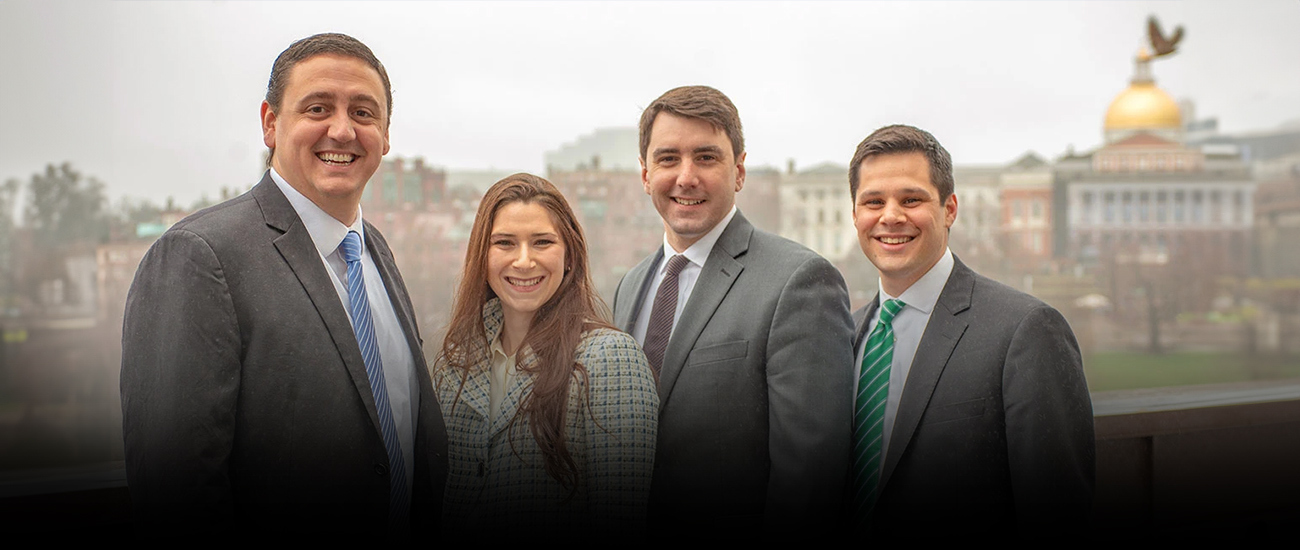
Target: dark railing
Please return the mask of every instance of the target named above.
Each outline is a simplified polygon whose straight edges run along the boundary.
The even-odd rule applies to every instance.
[[[1207,533],[1231,533],[1235,536],[1293,536],[1294,525],[1300,520],[1300,380],[1099,392],[1093,395],[1097,444],[1097,486],[1093,519],[1094,535],[1103,540],[1138,533],[1185,538]],[[64,535],[107,538],[130,536],[130,504],[122,462],[81,467],[0,474],[0,515],[13,531],[55,531]]]

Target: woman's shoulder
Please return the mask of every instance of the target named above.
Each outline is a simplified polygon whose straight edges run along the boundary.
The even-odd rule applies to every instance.
[[[579,345],[578,356],[598,355],[603,353],[616,351],[635,352],[644,357],[640,347],[630,334],[611,328],[602,327],[585,331],[582,336],[582,340]]]
[[[642,369],[649,371],[648,363],[642,350],[635,340],[627,333],[609,328],[597,328],[585,332],[576,354],[577,361],[583,364],[590,374],[600,374],[600,371]]]

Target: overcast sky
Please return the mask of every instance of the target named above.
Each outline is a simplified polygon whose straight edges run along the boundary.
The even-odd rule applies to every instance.
[[[1133,55],[1144,41],[1146,16],[1156,14],[1168,32],[1178,24],[1188,29],[1176,55],[1153,64],[1157,83],[1177,98],[1193,98],[1201,117],[1216,116],[1226,132],[1266,129],[1300,118],[1300,1],[1222,2],[746,2],[688,3],[666,2],[65,2],[0,0],[0,97],[5,107],[0,179],[27,179],[46,164],[66,161],[106,183],[111,197],[174,197],[184,205],[225,186],[249,187],[261,175],[259,110],[272,60],[292,41],[317,32],[342,31],[367,43],[388,68],[395,94],[390,155],[419,156],[448,168],[543,170],[543,154],[599,127],[633,126],[643,106],[672,86],[703,83],[721,89],[738,105],[745,128],[749,166],[847,162],[857,142],[877,126],[902,121],[934,132],[960,163],[1006,163],[1028,150],[1053,158],[1072,145],[1085,150],[1101,143],[1103,111],[1131,76]]]

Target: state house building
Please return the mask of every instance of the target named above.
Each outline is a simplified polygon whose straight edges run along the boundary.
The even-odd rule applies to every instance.
[[[1218,275],[1245,275],[1249,266],[1255,183],[1237,148],[1230,145],[1186,146],[1184,139],[1185,120],[1178,104],[1154,83],[1148,59],[1138,58],[1131,84],[1110,103],[1104,122],[1105,144],[1086,154],[1067,153],[1054,166],[1053,197],[1053,243],[1057,258],[1071,258],[1085,267],[1120,264],[1166,265],[1200,269],[1210,265]]]

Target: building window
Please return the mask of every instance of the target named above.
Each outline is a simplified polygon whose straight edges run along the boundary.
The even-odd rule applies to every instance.
[[[398,196],[398,188],[397,173],[390,171],[384,174],[382,190],[382,200],[384,204],[393,204],[397,202]]]
[[[423,194],[422,183],[416,174],[408,174],[403,179],[403,183],[404,201],[411,204],[423,204]]]

